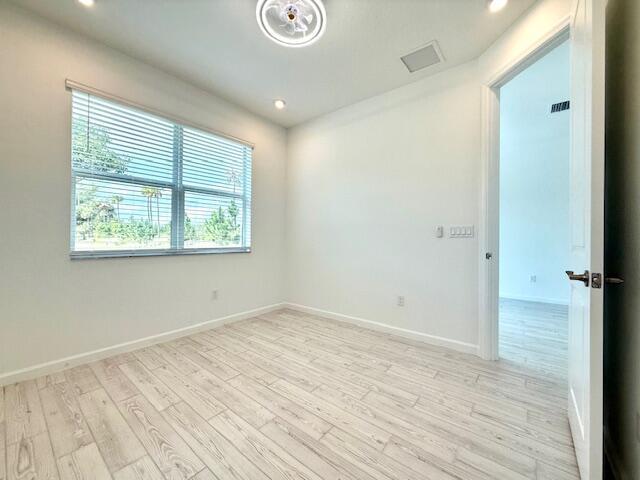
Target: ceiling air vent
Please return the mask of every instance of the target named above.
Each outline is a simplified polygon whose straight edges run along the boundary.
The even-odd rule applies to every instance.
[[[433,41],[417,50],[402,57],[401,58],[407,69],[412,73],[427,67],[440,63],[444,60],[437,41]]]
[[[551,109],[551,113],[555,113],[570,109],[570,101],[566,101],[558,103],[552,105]]]

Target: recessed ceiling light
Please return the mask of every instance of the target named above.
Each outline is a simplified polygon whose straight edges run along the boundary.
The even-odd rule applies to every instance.
[[[285,108],[286,107],[286,103],[284,100],[280,99],[276,99],[275,101],[274,99],[274,105],[276,109],[281,110]]]
[[[507,4],[509,0],[490,0],[489,3],[489,10],[494,13],[499,11],[504,8]]]
[[[322,0],[258,0],[256,8],[256,15],[257,21],[263,33],[271,40],[281,45],[289,47],[302,47],[310,45],[319,39],[323,34],[326,28],[326,12]]]
[[[94,5],[95,1],[96,0],[78,0],[79,3],[87,7],[90,7]]]

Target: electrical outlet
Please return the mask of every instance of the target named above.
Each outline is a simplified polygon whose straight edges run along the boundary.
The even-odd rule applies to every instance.
[[[211,300],[214,301],[218,300],[218,290],[212,290],[211,295]]]
[[[530,278],[530,282],[532,283],[536,283],[537,281],[537,276],[535,275],[531,275]]]
[[[397,306],[402,307],[406,306],[405,305],[405,297],[403,296],[398,296],[397,299]]]

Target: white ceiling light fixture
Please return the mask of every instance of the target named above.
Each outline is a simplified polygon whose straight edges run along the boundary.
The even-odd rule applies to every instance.
[[[324,34],[326,27],[326,12],[322,0],[258,0],[256,8],[256,15],[257,21],[263,33],[271,40],[283,46],[290,47],[303,47],[313,44]]]
[[[507,5],[508,1],[509,0],[490,0],[489,3],[489,10],[493,13],[497,12],[501,10]]]
[[[286,102],[284,100],[280,99],[276,99],[275,101],[274,99],[274,104],[275,108],[279,110],[283,110],[286,106]]]
[[[94,5],[95,1],[96,0],[78,0],[79,3],[86,7],[91,7]]]

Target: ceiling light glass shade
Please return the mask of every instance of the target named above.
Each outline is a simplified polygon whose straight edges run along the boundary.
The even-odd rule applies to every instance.
[[[322,36],[326,28],[326,12],[322,0],[257,0],[256,15],[259,26],[265,35],[278,44],[289,47],[303,47],[312,44]]]

